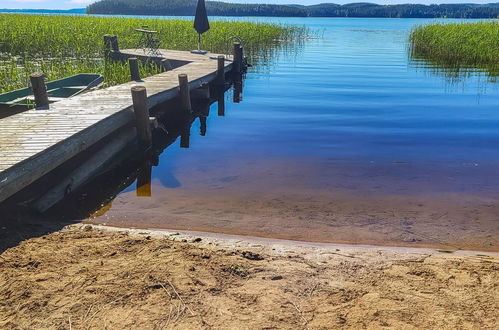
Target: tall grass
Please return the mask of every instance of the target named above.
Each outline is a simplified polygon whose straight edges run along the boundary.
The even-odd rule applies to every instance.
[[[120,48],[139,48],[140,35],[133,30],[145,26],[159,32],[158,37],[161,41],[161,48],[184,50],[189,50],[197,47],[197,35],[193,29],[192,21],[176,19],[172,20],[105,17],[30,15],[0,14],[0,93],[27,85],[29,73],[42,70],[50,80],[78,73],[88,72],[103,73],[106,77],[105,85],[113,85],[128,81],[129,73],[126,65],[119,63],[106,63],[103,59],[103,34],[113,34],[118,36]],[[301,27],[244,22],[227,22],[211,22],[211,29],[203,35],[203,48],[214,52],[227,53],[227,40],[230,36],[237,35],[242,38],[249,55],[254,56],[278,46],[282,43],[299,39],[308,32]],[[142,64],[141,72],[144,77],[156,73],[158,68]]]
[[[410,34],[411,52],[412,56],[418,59],[425,59],[437,64],[451,67],[470,66],[474,66],[482,68],[486,70],[492,75],[499,75],[499,22],[477,22],[475,23],[439,24],[432,24],[415,28]]]

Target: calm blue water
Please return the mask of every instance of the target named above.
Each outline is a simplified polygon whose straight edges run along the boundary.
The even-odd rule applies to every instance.
[[[499,160],[499,84],[491,82],[486,73],[472,70],[464,77],[446,78],[446,70],[411,61],[408,52],[408,34],[413,27],[434,20],[412,19],[277,18],[272,21],[305,25],[319,34],[318,38],[308,40],[293,50],[283,50],[269,66],[251,68],[245,81],[244,102],[237,104],[227,103],[226,118],[218,118],[213,115],[208,118],[208,135],[204,137],[192,134],[190,150],[170,148],[162,155],[161,164],[166,164],[172,171],[185,166],[184,162],[201,163],[211,171],[224,171],[220,164],[230,159],[260,160],[262,168],[269,159],[279,159],[287,163],[291,161],[326,163],[325,168],[347,163],[364,164],[380,164],[390,171],[393,164],[406,163],[413,166],[439,167],[436,172],[440,176],[445,167],[470,168],[467,175],[475,176],[476,167],[495,166]],[[152,173],[159,178],[162,172],[161,166]],[[198,121],[193,127],[193,133],[199,129]],[[489,178],[482,183],[487,183],[498,178]],[[216,113],[216,104],[212,112]]]
[[[408,52],[408,37],[412,27],[432,21],[419,19],[275,18],[273,22],[307,25],[313,32],[314,38],[279,51],[273,59],[250,69],[244,82],[243,102],[234,104],[230,92],[226,97],[225,117],[217,117],[217,104],[212,105],[205,136],[199,136],[200,124],[198,120],[192,125],[189,149],[180,148],[178,141],[161,153],[159,166],[152,168],[152,197],[146,198],[135,195],[135,184],[125,189],[96,221],[116,225],[192,229],[310,240],[396,244],[419,242],[430,245],[451,243],[486,249],[498,247],[488,233],[498,233],[499,151],[499,83],[480,70],[469,70],[463,75],[411,59]]]

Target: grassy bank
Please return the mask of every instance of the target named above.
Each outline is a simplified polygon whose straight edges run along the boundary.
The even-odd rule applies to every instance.
[[[413,30],[411,34],[410,39],[412,54],[415,58],[425,59],[439,64],[451,67],[460,66],[475,66],[485,69],[494,75],[499,74],[499,22],[479,22],[475,23],[439,24],[433,24],[419,27]]]
[[[0,93],[27,85],[27,77],[30,72],[42,70],[46,73],[48,79],[55,79],[82,72],[98,72],[106,75],[106,85],[112,85],[122,83],[128,80],[128,69],[120,64],[106,64],[103,60],[103,34],[114,34],[118,36],[121,48],[138,48],[139,36],[133,29],[146,26],[159,32],[158,37],[161,41],[161,48],[187,50],[195,48],[197,44],[197,35],[193,29],[192,21],[182,20],[146,19],[103,17],[27,15],[18,15],[2,14],[0,18]],[[249,54],[254,55],[277,46],[283,41],[291,41],[300,38],[306,31],[300,27],[295,27],[245,22],[211,22],[211,29],[203,37],[203,48],[214,52],[227,53],[227,40],[230,36],[237,35],[243,39]],[[156,67],[142,66],[143,77],[155,73]]]

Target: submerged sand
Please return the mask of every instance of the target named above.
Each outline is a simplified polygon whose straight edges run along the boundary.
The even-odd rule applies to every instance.
[[[405,329],[418,328],[451,329],[462,328],[493,329],[497,324],[498,311],[499,257],[497,253],[477,253],[473,252],[445,253],[430,249],[400,249],[324,244],[314,244],[227,236],[159,231],[130,230],[73,225],[51,234],[27,239],[3,252],[0,258],[0,328],[13,329],[171,329],[252,329],[401,328]]]

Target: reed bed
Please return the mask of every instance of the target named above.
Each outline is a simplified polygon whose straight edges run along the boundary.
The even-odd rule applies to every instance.
[[[489,22],[443,24],[437,23],[424,26],[419,26],[412,31],[410,36],[411,52],[412,56],[417,59],[425,59],[435,64],[451,67],[458,67],[469,66],[478,67],[486,70],[492,75],[499,75],[499,22]]]
[[[105,86],[123,83],[130,79],[127,64],[106,62],[103,58],[103,35],[109,34],[118,35],[120,48],[139,48],[140,35],[133,30],[145,26],[159,32],[158,37],[161,41],[161,48],[187,50],[197,47],[197,35],[193,29],[193,21],[177,19],[148,19],[113,17],[65,16],[0,14],[0,93],[27,86],[29,73],[42,70],[50,81],[74,74],[87,72],[102,73],[106,77]],[[228,51],[228,38],[235,35],[242,38],[249,55],[255,57],[281,45],[301,39],[307,32],[304,27],[244,22],[218,22],[211,22],[211,29],[203,35],[203,48],[215,52],[224,53]],[[143,77],[159,72],[158,67],[142,64],[140,68]]]

